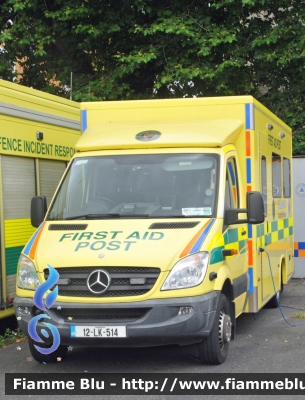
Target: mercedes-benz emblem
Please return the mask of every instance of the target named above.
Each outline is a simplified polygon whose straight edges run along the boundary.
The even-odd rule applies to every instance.
[[[101,270],[96,270],[94,271],[88,276],[87,281],[87,286],[90,291],[95,294],[101,294],[106,291],[109,287],[111,282],[111,278],[108,273],[104,270],[100,269]]]

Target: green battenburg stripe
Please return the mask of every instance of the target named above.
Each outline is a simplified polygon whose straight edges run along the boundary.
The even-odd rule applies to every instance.
[[[272,221],[271,225],[271,229],[273,233],[274,232],[278,231],[278,221]]]
[[[222,246],[213,249],[210,254],[210,265],[215,264],[223,260],[222,251],[222,250],[226,247]]]
[[[247,246],[247,239],[238,240],[238,230],[243,228],[235,228],[233,229],[229,229],[224,233],[223,237],[224,245],[222,246],[217,247],[213,249],[212,250],[210,254],[210,264],[214,264],[223,261],[222,250],[229,246],[233,244],[238,244],[238,249],[241,255],[247,251],[246,244]]]
[[[247,251],[247,247],[246,246],[248,241],[247,240],[243,240],[239,242],[239,248],[240,254],[242,254],[246,252]]]
[[[261,236],[261,246],[266,246],[272,243],[283,239],[288,237],[292,235],[293,233],[292,219],[288,218],[284,218],[286,219],[271,222],[266,222],[261,225],[257,225],[256,230],[258,240]],[[282,229],[278,229],[280,225],[283,227]],[[280,223],[282,220],[282,226]]]
[[[291,218],[287,218],[285,219],[276,221],[268,222],[256,226],[256,233],[258,241],[261,237],[261,241],[260,245],[264,247],[276,241],[281,240],[290,236],[293,234],[293,227],[291,224],[293,223]],[[243,238],[242,240],[238,240],[238,230],[243,228],[235,228],[233,229],[229,229],[224,233],[223,237],[223,241],[224,245],[213,248],[210,253],[210,264],[215,264],[219,262],[223,261],[222,250],[233,244],[238,243],[238,248],[241,255],[247,251],[247,246],[248,238]],[[278,229],[279,225],[283,227],[283,229]],[[268,228],[267,224],[269,224],[269,233]]]
[[[238,242],[238,229],[230,229],[224,234],[224,238],[225,244],[229,244],[231,243]]]
[[[17,247],[5,248],[5,252],[6,270],[6,274],[7,276],[11,275],[16,274],[18,260],[21,252],[23,250],[24,246],[19,246]]]

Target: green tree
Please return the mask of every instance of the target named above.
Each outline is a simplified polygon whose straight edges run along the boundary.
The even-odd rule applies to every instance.
[[[73,99],[78,101],[127,99],[180,97],[185,96],[211,96],[252,94],[294,129],[294,154],[305,154],[305,112],[304,103],[305,85],[304,56],[305,26],[305,2],[301,0],[164,0],[64,0],[1,0],[0,43],[5,43],[5,53],[0,53],[0,75],[5,79],[13,79],[12,63],[17,60],[23,68],[20,84],[69,97],[70,74],[73,70]]]

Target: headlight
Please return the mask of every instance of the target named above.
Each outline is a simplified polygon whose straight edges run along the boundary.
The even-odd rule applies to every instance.
[[[202,252],[187,257],[179,261],[173,268],[166,279],[161,289],[161,290],[165,290],[180,289],[192,287],[199,285],[203,280],[205,276],[207,269],[209,252]]]
[[[18,262],[17,275],[17,286],[20,288],[25,289],[36,290],[40,283],[38,276],[33,263],[32,261],[23,255],[21,255]]]

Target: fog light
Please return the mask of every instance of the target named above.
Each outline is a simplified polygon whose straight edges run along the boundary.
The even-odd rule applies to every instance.
[[[30,311],[28,307],[24,306],[18,306],[17,310],[22,314],[30,314]]]
[[[180,307],[178,314],[178,315],[182,315],[191,314],[193,311],[193,307]]]
[[[133,285],[138,285],[145,284],[146,282],[146,278],[130,278],[130,284]]]
[[[45,311],[41,310],[35,306],[33,306],[32,311],[32,315],[35,316],[42,314],[44,314],[44,312]]]

